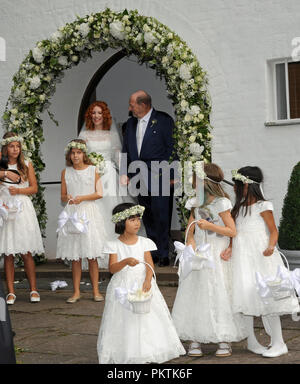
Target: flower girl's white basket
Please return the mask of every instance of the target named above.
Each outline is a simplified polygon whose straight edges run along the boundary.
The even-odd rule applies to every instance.
[[[190,224],[187,229],[185,237],[185,242],[183,245],[181,242],[175,241],[174,243],[177,255],[174,265],[179,259],[180,265],[180,274],[183,279],[186,278],[191,271],[199,271],[206,267],[210,268],[214,268],[214,263],[211,256],[210,251],[210,245],[207,241],[207,232],[205,229],[204,234],[205,234],[204,243],[199,246],[197,246],[195,252],[190,244],[188,247],[187,244],[188,232],[193,224],[197,223],[198,220],[193,220]]]
[[[295,297],[295,289],[297,286],[298,274],[296,270],[292,272],[290,271],[289,264],[285,256],[280,252],[279,252],[286,262],[287,268],[280,266],[278,268],[276,276],[268,277],[263,278],[260,273],[256,272],[256,277],[257,289],[262,300],[266,303],[268,303],[268,299],[271,298],[276,301],[287,299],[291,297]]]
[[[58,221],[58,228],[56,232],[62,231],[61,232],[65,235],[78,235],[83,233],[87,233],[89,221],[86,218],[86,216],[84,212],[80,214],[79,214],[75,209],[74,212],[70,214],[67,212],[67,208],[69,205],[70,201],[74,201],[72,199],[68,201],[66,206],[59,216]]]
[[[145,314],[150,312],[152,296],[153,296],[152,289],[151,287],[150,292],[144,293],[138,297],[137,293],[128,293],[128,300],[131,305],[131,309],[133,313],[138,314]],[[141,262],[139,263],[143,263],[151,269],[153,273],[153,276],[156,282],[156,276],[154,271],[151,265],[145,262]]]

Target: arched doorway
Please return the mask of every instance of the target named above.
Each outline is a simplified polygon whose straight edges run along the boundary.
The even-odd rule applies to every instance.
[[[174,106],[177,120],[175,133],[176,147],[179,157],[183,161],[189,158],[193,154],[188,144],[197,143],[205,148],[202,154],[203,159],[210,160],[210,141],[211,137],[209,120],[210,106],[210,100],[207,91],[207,78],[197,59],[185,42],[165,25],[153,18],[139,15],[137,11],[131,11],[115,12],[107,9],[102,12],[84,17],[67,24],[54,33],[49,39],[38,42],[33,50],[26,56],[13,80],[13,85],[6,110],[3,116],[6,130],[13,130],[24,135],[28,155],[33,163],[39,182],[41,173],[45,167],[40,149],[44,140],[41,113],[48,110],[50,100],[55,92],[57,83],[64,77],[64,71],[91,57],[93,52],[104,51],[109,48],[125,50],[127,56],[135,55],[141,63],[146,63],[155,70],[156,74],[165,79],[168,94]],[[44,189],[40,188],[38,193],[33,199],[42,232],[45,232],[47,217],[45,201],[43,195]],[[180,214],[184,220],[184,201],[178,201]],[[50,114],[51,119],[56,119]]]

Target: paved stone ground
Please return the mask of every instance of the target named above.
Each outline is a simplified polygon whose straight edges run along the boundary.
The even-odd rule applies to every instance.
[[[104,302],[98,303],[92,301],[92,294],[90,285],[85,284],[90,280],[83,278],[82,291],[82,299],[77,303],[72,305],[65,302],[71,293],[72,284],[70,278],[63,278],[69,285],[69,287],[52,292],[49,285],[53,278],[38,278],[38,285],[41,296],[41,302],[34,304],[29,302],[28,282],[24,280],[16,284],[16,291],[17,299],[14,305],[9,307],[13,329],[17,333],[14,339],[17,350],[17,361],[21,364],[51,364],[55,363],[64,364],[97,364],[97,356],[96,345],[99,327],[104,306]],[[233,343],[233,356],[221,359],[214,356],[216,345],[203,345],[205,356],[201,358],[193,358],[185,356],[172,360],[167,364],[279,364],[283,363],[288,364],[300,363],[300,322],[293,321],[290,316],[284,316],[282,320],[284,337],[289,349],[289,353],[278,358],[270,359],[261,357],[250,352],[245,349],[245,342]],[[172,308],[177,288],[170,286],[165,282],[160,288],[170,309]],[[257,338],[262,344],[267,345],[270,339],[264,332],[260,319],[255,322]],[[100,291],[105,294],[107,281],[101,281],[100,286]],[[189,343],[183,343],[186,348]]]

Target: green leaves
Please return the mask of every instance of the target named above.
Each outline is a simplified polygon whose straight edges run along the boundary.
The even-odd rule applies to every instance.
[[[279,244],[280,248],[288,250],[300,250],[300,161],[294,168],[291,175],[286,196],[285,197],[282,212],[282,216],[280,221],[279,232]]]

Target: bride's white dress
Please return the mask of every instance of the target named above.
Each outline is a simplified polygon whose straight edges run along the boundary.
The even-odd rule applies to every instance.
[[[117,205],[125,202],[138,203],[130,196],[120,196],[120,194],[124,195],[124,189],[120,192],[122,188],[125,188],[125,193],[128,188],[119,186],[119,176],[118,172],[119,166],[119,155],[121,151],[121,142],[118,134],[116,131],[108,130],[82,130],[78,138],[85,140],[88,148],[88,153],[95,152],[102,155],[105,159],[106,167],[105,174],[101,178],[103,190],[103,198],[96,201],[97,205],[99,208],[106,224],[106,229],[108,236],[111,240],[119,236],[114,232],[115,225],[111,222],[113,208]],[[140,232],[142,236],[145,232],[143,225]]]

